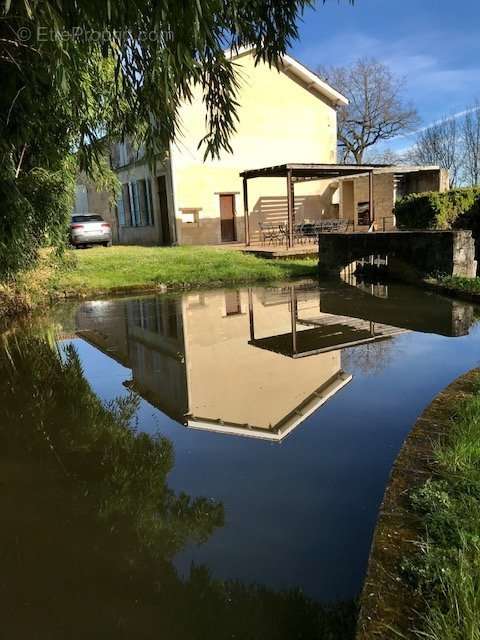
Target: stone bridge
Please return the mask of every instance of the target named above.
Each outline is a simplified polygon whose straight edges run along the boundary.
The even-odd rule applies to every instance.
[[[468,335],[471,327],[474,323],[474,307],[469,303],[445,297],[419,287],[402,286],[390,287],[386,298],[380,298],[341,281],[332,289],[322,290],[320,296],[320,311],[331,315],[352,317],[380,324],[387,325],[409,330],[453,337]]]
[[[373,255],[388,255],[388,268],[393,274],[410,280],[436,273],[455,276],[476,277],[475,243],[471,231],[411,231],[356,233],[319,233],[319,267],[321,272],[339,275],[343,269],[356,260]]]

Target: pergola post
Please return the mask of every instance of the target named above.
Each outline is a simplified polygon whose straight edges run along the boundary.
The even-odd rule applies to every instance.
[[[290,288],[290,303],[291,319],[292,339],[291,343],[292,349],[292,355],[295,355],[297,352],[297,331],[296,327],[297,321],[297,300],[295,288],[293,284]]]
[[[250,246],[250,237],[249,220],[248,197],[248,181],[246,177],[243,177],[243,190],[244,212],[245,238],[245,242],[246,246]]]
[[[288,232],[287,245],[289,248],[293,247],[294,241],[294,232],[293,228],[294,220],[294,188],[292,178],[292,170],[288,168],[287,173],[287,199],[288,221]]]
[[[248,290],[248,298],[249,318],[250,340],[253,341],[255,340],[254,313],[253,306],[253,299],[252,290],[250,287]]]
[[[370,220],[369,221],[371,227],[375,222],[374,199],[374,192],[373,173],[372,169],[369,173],[369,216]]]

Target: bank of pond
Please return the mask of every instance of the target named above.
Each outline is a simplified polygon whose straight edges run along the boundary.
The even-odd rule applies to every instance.
[[[478,364],[480,333],[476,306],[407,285],[325,282],[319,284],[290,282],[274,286],[190,291],[184,293],[65,302],[49,310],[12,323],[3,331],[0,361],[0,497],[3,515],[1,527],[3,628],[9,638],[75,638],[223,638],[354,639],[362,587],[379,510],[394,462],[418,415],[447,384]],[[412,503],[441,535],[439,506],[452,500],[444,477],[430,481]],[[415,556],[400,563],[418,597],[435,583],[435,563],[428,559],[428,584],[418,578],[427,574]],[[458,484],[454,511],[443,513],[445,523],[475,503],[463,504],[463,485]],[[443,549],[447,558],[455,562],[454,546]],[[470,462],[474,470],[476,453],[472,440]],[[474,480],[466,488],[474,501]]]

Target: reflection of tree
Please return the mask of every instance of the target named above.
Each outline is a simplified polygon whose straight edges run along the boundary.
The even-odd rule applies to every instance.
[[[175,460],[169,440],[136,432],[130,425],[138,404],[134,394],[104,406],[86,382],[76,352],[71,346],[59,353],[47,340],[20,334],[9,340],[0,359],[0,508],[3,516],[0,532],[0,596],[3,610],[2,625],[5,637],[49,639],[72,638],[153,638],[188,640],[235,638],[350,638],[353,621],[353,607],[348,605],[325,609],[296,592],[275,592],[260,587],[213,580],[204,567],[193,568],[189,580],[181,581],[171,562],[172,556],[188,543],[205,541],[223,521],[223,506],[203,498],[193,499],[184,494],[176,495],[167,487],[166,477]]]
[[[357,370],[363,373],[374,375],[379,373],[385,369],[391,362],[393,357],[394,347],[397,348],[394,337],[387,339],[369,343],[342,350],[342,368],[350,372]]]

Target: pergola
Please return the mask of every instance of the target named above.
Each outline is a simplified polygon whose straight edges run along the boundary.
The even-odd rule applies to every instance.
[[[292,247],[294,243],[294,216],[295,198],[294,187],[295,183],[326,179],[330,179],[368,174],[369,178],[369,206],[370,224],[375,221],[374,213],[373,172],[379,168],[385,168],[391,165],[371,164],[367,165],[359,164],[354,165],[342,164],[319,164],[291,163],[244,171],[240,175],[243,179],[244,218],[245,226],[245,245],[250,245],[249,211],[248,202],[248,180],[256,178],[286,178],[288,224],[287,247]]]
[[[291,285],[289,293],[290,325],[290,331],[282,334],[265,336],[257,338],[255,334],[255,324],[253,296],[250,288],[248,292],[249,310],[250,345],[295,359],[311,356],[375,342],[383,341],[405,332],[403,328],[376,322],[362,318],[362,314],[350,315],[339,315],[321,310],[319,296],[319,316],[315,318],[300,318],[295,285]],[[368,296],[361,301],[366,302],[368,308],[369,300]]]

